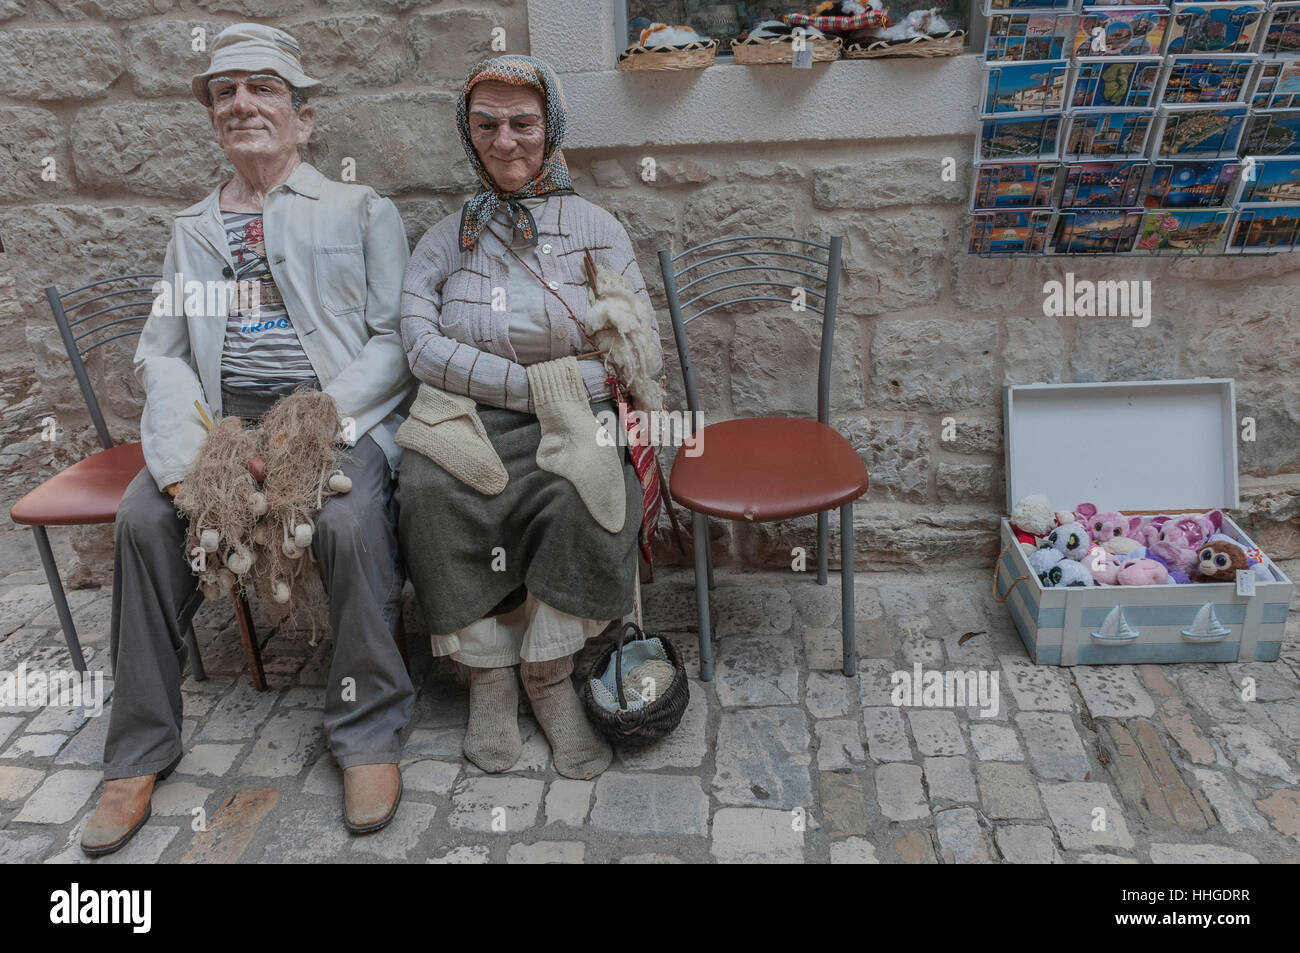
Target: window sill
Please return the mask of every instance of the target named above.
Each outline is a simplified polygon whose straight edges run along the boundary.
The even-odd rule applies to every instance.
[[[566,147],[575,149],[755,142],[845,141],[973,135],[977,126],[974,108],[981,82],[979,57],[973,54],[927,59],[840,60],[803,69],[780,66],[744,66],[722,61],[704,70],[623,72],[617,69],[613,4],[604,0],[529,0],[530,51],[556,68],[568,104],[569,120]]]

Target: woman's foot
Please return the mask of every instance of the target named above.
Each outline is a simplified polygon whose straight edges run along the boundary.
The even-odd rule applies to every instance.
[[[507,770],[515,764],[522,752],[522,743],[517,720],[518,700],[518,688],[513,667],[485,668],[470,668],[470,707],[467,730],[463,745],[464,753],[469,760],[487,773],[497,773]]]
[[[557,774],[573,779],[587,779],[598,775],[610,765],[613,755],[612,748],[595,730],[588,720],[571,680],[573,668],[572,655],[545,662],[522,662],[521,674],[534,714],[551,744]]]

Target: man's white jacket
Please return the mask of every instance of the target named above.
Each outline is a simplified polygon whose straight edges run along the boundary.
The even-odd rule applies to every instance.
[[[305,162],[267,196],[263,213],[266,259],[293,325],[325,393],[333,396],[341,416],[353,418],[355,439],[370,433],[396,472],[402,454],[393,437],[403,418],[398,410],[414,387],[400,333],[400,299],[409,246],[396,206],[369,187],[331,181]],[[207,434],[194,401],[203,406],[212,420],[221,415],[221,360],[227,320],[222,307],[210,312],[208,289],[229,281],[234,269],[219,206],[219,189],[177,215],[162,270],[165,284],[141,335],[133,363],[147,396],[140,429],[145,461],[160,490],[183,479]],[[184,314],[173,314],[178,300]]]

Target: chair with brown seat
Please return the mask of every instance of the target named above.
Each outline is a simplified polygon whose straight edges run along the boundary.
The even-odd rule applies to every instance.
[[[145,465],[140,443],[114,444],[85,366],[86,356],[104,343],[140,334],[154,301],[152,284],[158,275],[125,275],[92,283],[62,294],[52,285],[44,290],[103,449],[51,477],[16,503],[10,511],[13,522],[31,526],[74,667],[84,672],[86,664],[47,534],[47,527],[113,523],[126,488]],[[261,691],[268,687],[247,601],[232,591],[235,612],[254,685]],[[198,681],[206,680],[193,626],[187,627],[186,638],[193,676]],[[88,293],[74,302],[69,299]]]
[[[825,243],[774,236],[742,236],[714,240],[694,246],[675,256],[665,249],[658,252],[688,406],[694,420],[700,408],[685,330],[691,321],[714,310],[743,302],[777,302],[821,315],[816,420],[791,417],[738,418],[707,425],[696,436],[699,453],[679,452],[674,460],[669,486],[671,497],[692,512],[701,680],[711,680],[713,671],[708,592],[714,588],[707,516],[754,522],[785,520],[817,513],[818,584],[828,583],[828,512],[840,509],[843,671],[849,678],[856,674],[853,567],[853,502],[868,490],[868,474],[857,452],[828,422],[832,348],[842,245],[840,236]],[[712,280],[750,272],[762,273],[720,285]],[[790,289],[782,297],[771,289]]]

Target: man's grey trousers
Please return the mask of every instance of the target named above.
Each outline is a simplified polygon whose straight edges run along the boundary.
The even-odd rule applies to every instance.
[[[351,450],[341,469],[352,479],[352,491],[328,499],[319,514],[312,545],[328,594],[334,646],[324,710],[324,730],[339,766],[399,762],[400,735],[411,715],[415,694],[394,636],[401,610],[402,575],[398,564],[397,513],[393,479],[383,452],[367,434]],[[181,675],[187,652],[183,636],[203,598],[184,552],[187,524],[166,492],[160,492],[146,467],[130,484],[117,514],[111,641],[114,688],[104,755],[104,778],[109,779],[147,775],[166,768],[181,755],[182,710]],[[346,694],[353,701],[344,701],[343,679],[354,680]]]

